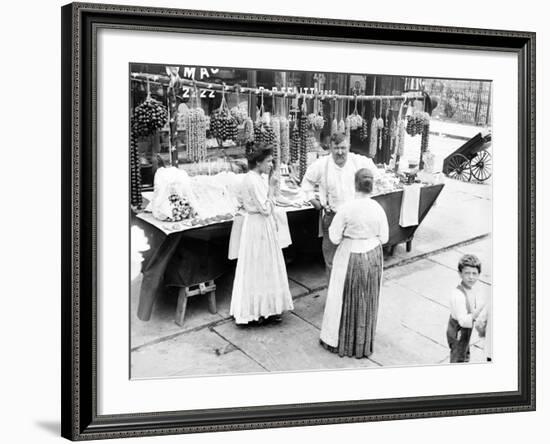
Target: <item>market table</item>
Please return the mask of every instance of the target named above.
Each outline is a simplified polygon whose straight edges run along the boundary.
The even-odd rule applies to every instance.
[[[145,212],[132,215],[132,223],[143,229],[151,248],[145,253],[142,268],[143,278],[140,291],[137,315],[140,320],[149,321],[159,288],[163,285],[183,287],[193,285],[219,277],[231,268],[231,262],[227,257],[232,220],[224,221],[202,226],[193,226],[178,222],[164,222],[156,220],[150,213]],[[409,252],[415,232],[435,202],[443,188],[443,184],[422,186],[420,193],[418,225],[402,228],[399,223],[403,190],[372,196],[385,210],[389,226],[389,241],[384,245],[392,254],[396,245],[406,242]],[[299,250],[307,245],[312,245],[320,251],[321,245],[319,237],[319,212],[310,206],[300,208],[286,207],[289,226],[293,242],[293,248]]]

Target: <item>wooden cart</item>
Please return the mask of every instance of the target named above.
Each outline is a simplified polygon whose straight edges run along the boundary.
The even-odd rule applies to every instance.
[[[484,136],[479,133],[469,140],[451,154],[445,158],[443,165],[443,171],[448,177],[459,180],[469,182],[473,178],[479,182],[483,182],[489,179],[492,174],[492,160],[491,155],[488,150],[491,146],[491,133]]]

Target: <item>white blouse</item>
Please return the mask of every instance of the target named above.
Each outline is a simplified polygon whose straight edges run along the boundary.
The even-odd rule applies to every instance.
[[[245,174],[240,187],[240,199],[246,212],[251,213],[260,213],[266,216],[272,215],[273,204],[268,197],[268,186],[267,177],[259,174],[253,171],[250,171]]]
[[[382,245],[387,242],[389,238],[389,228],[386,213],[380,204],[369,197],[364,196],[342,204],[339,210],[336,214],[329,228],[329,236],[332,243],[339,244],[344,237],[355,239],[370,239],[377,238]]]

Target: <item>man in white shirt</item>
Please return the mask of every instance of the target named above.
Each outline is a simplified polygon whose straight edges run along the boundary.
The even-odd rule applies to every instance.
[[[341,205],[355,198],[355,173],[362,168],[367,168],[376,176],[378,171],[373,161],[367,157],[349,152],[348,140],[344,133],[336,133],[331,136],[330,155],[318,159],[309,166],[302,181],[302,188],[311,204],[317,209],[322,211],[322,224],[323,238],[322,249],[329,280],[332,267],[332,262],[337,246],[330,241],[328,230],[333,218]],[[314,193],[318,185],[318,197]]]

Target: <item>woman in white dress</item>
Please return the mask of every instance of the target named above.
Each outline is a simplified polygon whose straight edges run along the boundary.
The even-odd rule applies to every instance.
[[[250,171],[244,175],[241,187],[241,199],[245,212],[238,251],[238,257],[232,294],[230,312],[239,326],[253,322],[262,323],[267,320],[280,321],[282,312],[293,309],[292,298],[289,287],[285,263],[274,217],[274,196],[277,177],[273,175],[268,182],[263,174],[269,174],[272,167],[272,151],[267,145],[259,145],[252,148],[247,154]]]
[[[334,257],[320,337],[321,344],[328,350],[343,356],[362,358],[372,354],[377,320],[379,296],[381,284],[383,264],[383,256],[382,245],[388,241],[389,231],[387,218],[384,210],[379,203],[369,197],[373,187],[373,173],[364,167],[356,172],[355,179],[356,195],[355,199],[343,204],[336,214],[329,228],[330,240],[338,246]]]

